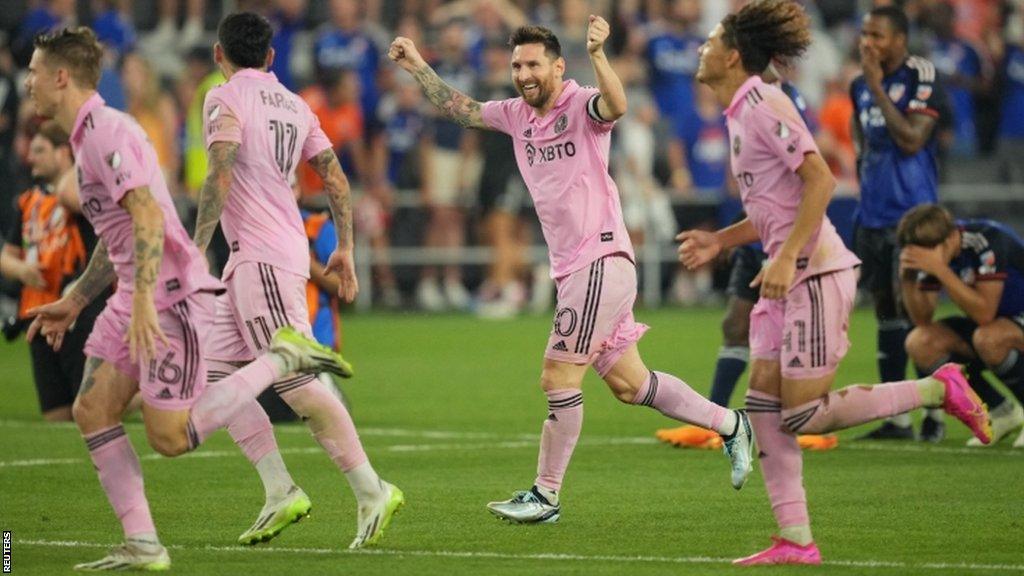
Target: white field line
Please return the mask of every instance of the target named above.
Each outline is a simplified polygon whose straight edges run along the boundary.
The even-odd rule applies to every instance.
[[[397,444],[376,449],[397,453],[440,451],[520,449],[538,446],[539,434],[505,434],[478,432],[367,427],[358,431],[363,437],[406,438],[429,440],[454,440],[487,441],[482,443]],[[1024,457],[1024,450],[1017,450],[938,446],[912,443],[881,444],[869,442],[844,441],[838,450],[866,451],[888,453],[920,453],[1020,458]],[[609,446],[620,445],[648,445],[658,443],[653,437],[584,436],[580,440],[581,445]],[[25,467],[80,463],[85,459],[63,458],[47,459],[38,458],[0,462],[0,468]],[[74,424],[62,423],[56,424],[49,423],[0,420],[0,427],[27,428],[74,428]],[[183,457],[188,458],[209,458],[236,457],[238,453],[231,450],[201,450]],[[310,434],[305,426],[275,426],[275,434]],[[301,454],[320,453],[319,448],[309,448],[281,449],[282,454]],[[144,460],[160,461],[165,459],[157,454],[148,454],[140,457]],[[131,423],[128,428],[141,428],[141,423]]]
[[[195,548],[169,544],[168,549],[175,550],[230,552],[248,554],[283,554],[326,555],[349,555],[475,559],[614,562],[626,564],[635,563],[702,564],[730,564],[732,559],[728,558],[699,556],[650,556],[594,555],[550,553],[516,553],[437,550],[393,550],[381,549],[352,551],[340,549],[279,547],[258,547],[254,548],[211,546]],[[880,560],[825,560],[822,564],[830,566],[874,569],[961,570],[1015,572],[1024,572],[1024,564],[936,563],[920,563]],[[113,548],[112,544],[74,541],[16,540],[13,545],[34,546],[52,548]]]

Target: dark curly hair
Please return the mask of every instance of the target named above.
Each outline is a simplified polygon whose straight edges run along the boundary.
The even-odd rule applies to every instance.
[[[218,28],[218,40],[228,59],[232,64],[240,68],[261,68],[265,65],[273,34],[272,26],[263,16],[249,12],[241,12],[228,15],[221,22]]]
[[[47,63],[59,67],[66,67],[71,77],[80,85],[85,88],[96,89],[100,78],[103,49],[92,29],[84,27],[67,28],[48,34],[37,35],[34,40],[34,47],[41,52]]]
[[[541,26],[522,26],[515,30],[510,37],[508,44],[511,48],[525,44],[542,44],[549,59],[554,60],[561,56],[561,46],[559,41],[555,34],[549,29]]]
[[[783,64],[802,55],[811,43],[810,23],[809,18],[801,6],[792,0],[757,0],[747,5],[737,12],[729,15],[722,21],[723,31],[723,42],[729,47],[739,50],[744,70],[750,74],[760,74],[774,60]]]

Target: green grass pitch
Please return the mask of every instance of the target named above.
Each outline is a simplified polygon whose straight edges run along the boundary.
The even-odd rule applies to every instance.
[[[355,531],[354,502],[346,483],[301,425],[277,426],[277,437],[292,474],[314,500],[313,515],[269,544],[250,550],[233,544],[263,504],[256,474],[223,432],[196,454],[173,460],[158,457],[147,447],[140,422],[129,424],[129,433],[142,460],[151,508],[177,574],[588,574],[916,574],[1024,574],[1024,451],[1009,449],[1009,443],[985,450],[966,450],[967,429],[948,418],[949,436],[940,446],[852,442],[859,430],[844,431],[837,451],[806,454],[804,472],[815,535],[827,564],[819,569],[736,569],[727,560],[765,548],[774,525],[759,471],[738,494],[730,487],[727,461],[721,453],[676,449],[654,441],[653,431],[673,423],[652,410],[618,404],[592,373],[585,382],[585,425],[563,489],[563,521],[553,526],[511,526],[491,518],[483,504],[529,486],[536,467],[537,439],[546,405],[536,383],[550,321],[546,316],[491,323],[467,316],[369,315],[345,318],[346,355],[358,373],[345,387],[365,446],[378,472],[404,489],[408,502],[376,551],[351,553],[344,550]],[[13,574],[62,574],[77,562],[96,559],[122,536],[75,428],[40,424],[25,344],[0,344],[0,530],[13,532]],[[640,345],[648,366],[678,375],[703,393],[708,390],[719,339],[720,309],[639,311],[637,318],[653,326]],[[853,348],[838,376],[839,384],[875,382],[874,320],[859,310],[852,323]],[[742,402],[742,386],[732,402]]]

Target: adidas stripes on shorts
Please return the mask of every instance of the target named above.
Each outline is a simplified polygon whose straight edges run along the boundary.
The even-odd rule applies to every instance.
[[[818,378],[834,372],[849,349],[848,326],[856,292],[857,276],[855,267],[804,279],[792,288],[784,300],[759,299],[750,316],[750,358],[779,361],[783,377],[791,379],[809,379]]]
[[[128,342],[124,339],[130,324],[130,305],[115,305],[116,294],[97,318],[84,350],[86,356],[101,359],[110,363],[119,371],[136,380],[145,403],[160,410],[176,411],[190,408],[206,386],[206,371],[203,352],[206,338],[212,330],[216,298],[212,292],[197,292],[165,309],[158,311],[158,322],[169,343],[164,344],[158,337],[155,341],[155,356],[131,362]]]
[[[556,310],[544,357],[551,360],[580,365],[592,364],[599,375],[604,376],[629,346],[637,342],[648,329],[646,325],[635,322],[632,310],[637,294],[636,267],[630,259],[620,253],[599,258],[587,266],[564,277],[556,279],[557,295]]]

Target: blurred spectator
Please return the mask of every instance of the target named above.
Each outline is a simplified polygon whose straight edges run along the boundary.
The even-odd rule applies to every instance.
[[[176,134],[179,120],[175,101],[170,95],[162,91],[152,66],[139,53],[132,53],[125,56],[122,67],[127,103],[127,109],[145,131],[156,152],[160,166],[172,191],[175,187],[180,161],[177,145]]]
[[[32,176],[39,184],[19,196],[15,212],[17,223],[8,232],[0,259],[4,260],[3,270],[22,284],[22,288],[16,325],[5,328],[5,335],[10,339],[28,326],[27,310],[56,301],[71,282],[85,268],[87,260],[96,244],[96,238],[89,224],[62,205],[54,193],[54,187],[63,176],[74,171],[74,162],[67,134],[53,121],[44,124],[31,141],[28,158]],[[72,421],[71,407],[83,375],[85,360],[83,352],[85,341],[99,312],[105,304],[106,297],[95,300],[81,312],[72,330],[68,332],[59,351],[54,351],[44,338],[36,338],[29,344],[34,377],[43,418],[49,421]]]
[[[21,23],[11,45],[11,50],[16,62],[22,67],[27,66],[32,54],[34,37],[39,34],[74,25],[76,21],[76,5],[75,0],[43,0],[27,13]]]
[[[140,42],[140,47],[161,76],[173,76],[179,74],[183,65],[182,57],[198,46],[204,46],[204,19],[206,12],[206,0],[158,0],[159,20],[155,30]],[[182,2],[184,2],[184,22],[179,32],[178,26],[179,16],[182,12]]]
[[[1002,97],[1001,120],[999,125],[997,154],[1000,162],[1004,180],[1016,184],[1024,183],[1024,164],[1021,160],[1024,156],[1024,14],[1019,10],[1008,20],[1006,34],[1006,44],[1002,61],[1000,79]]]
[[[136,43],[136,36],[135,29],[125,11],[127,0],[94,0],[94,17],[91,26],[96,33],[98,40],[106,47],[110,49],[118,56],[124,55],[134,50]]]
[[[521,8],[509,0],[454,0],[427,12],[433,26],[441,26],[454,19],[468,21],[467,40],[470,61],[476,70],[484,69],[483,55],[489,43],[497,41],[506,42],[511,32],[520,26],[528,24],[528,19]],[[428,54],[422,53],[425,58]]]
[[[434,143],[431,165],[422,168],[433,173],[424,196],[429,217],[422,243],[427,247],[457,249],[465,246],[465,217],[466,193],[475,188],[479,178],[480,160],[475,151],[476,134],[471,133],[449,120],[438,117],[433,131]],[[463,93],[472,94],[476,83],[476,74],[468,60],[465,39],[464,27],[460,21],[451,21],[441,31],[437,60],[431,64],[440,78],[449,85]],[[470,302],[469,295],[462,282],[461,266],[455,264],[443,265],[443,279],[439,279],[439,272],[436,266],[423,266],[416,293],[418,306],[429,311],[438,311],[448,307],[459,310],[467,308]]]
[[[360,102],[367,135],[374,133],[377,127],[376,112],[380,94],[378,90],[378,76],[383,52],[379,44],[382,40],[370,34],[360,14],[360,5],[354,0],[329,0],[330,21],[322,26],[314,46],[315,62],[318,77],[322,79],[330,75],[345,70],[354,70],[358,75],[360,90]]]
[[[677,127],[675,142],[671,146],[680,148],[685,168],[674,170],[675,175],[685,169],[687,186],[674,188],[677,197],[701,201],[695,205],[683,205],[676,209],[676,218],[680,230],[701,229],[714,229],[717,224],[718,205],[725,197],[727,172],[730,151],[725,118],[710,89],[694,80],[693,93],[695,98],[693,115],[690,122]],[[678,304],[691,305],[707,299],[712,291],[712,271],[710,265],[692,271],[678,265],[672,291],[672,297]],[[678,184],[680,179],[676,177],[673,183]]]
[[[927,16],[935,37],[930,43],[929,58],[934,64],[945,86],[953,112],[953,139],[951,152],[960,156],[970,156],[976,153],[978,145],[975,98],[989,89],[991,72],[984,64],[977,50],[967,41],[957,38],[954,31],[955,9],[950,3],[943,1],[932,6]]]
[[[341,70],[327,74],[323,86],[314,86],[302,92],[301,95],[318,119],[322,130],[331,142],[345,173],[353,180],[364,180],[369,172],[365,148],[363,141],[365,130],[365,117],[359,101],[361,89],[360,79],[356,71],[350,70]],[[304,194],[318,194],[322,188],[322,182],[307,162],[300,171],[300,181]]]
[[[270,69],[277,77],[279,82],[292,91],[296,91],[297,87],[292,71],[293,49],[295,45],[296,36],[302,32],[308,0],[276,0],[268,18],[274,28],[274,34],[271,45],[275,53],[274,60]]]
[[[819,113],[819,130],[817,137],[823,157],[840,183],[852,187],[856,185],[856,155],[851,130],[851,123],[854,112],[854,107],[849,94],[849,87],[853,78],[860,73],[860,68],[856,63],[849,61],[844,66],[841,76],[828,82],[826,89],[826,94]]]
[[[17,191],[14,173],[14,143],[18,128],[18,113],[20,105],[19,92],[14,76],[15,72],[14,63],[10,54],[5,48],[0,47],[0,234],[5,235],[15,223],[14,214],[8,209],[12,204]]]
[[[207,175],[207,159],[205,142],[203,132],[203,112],[206,94],[212,88],[226,81],[221,70],[213,68],[212,52],[208,49],[200,47],[190,51],[186,63],[186,70],[189,77],[197,83],[188,104],[185,131],[184,174],[184,186],[190,197],[195,198]]]
[[[665,18],[656,20],[642,29],[631,43],[633,51],[642,55],[648,67],[649,87],[661,115],[673,124],[675,130],[687,130],[686,125],[693,120],[695,106],[693,86],[699,58],[698,49],[707,36],[698,33],[696,26],[701,20],[700,0],[665,0],[667,8]],[[683,182],[673,182],[677,188],[683,188]]]
[[[671,202],[656,180],[654,171],[657,148],[656,127],[658,116],[655,104],[649,94],[643,89],[628,92],[629,108],[627,114],[618,121],[616,127],[615,153],[611,157],[621,200],[624,220],[632,242],[637,251],[648,242],[664,243],[672,240],[677,231],[677,225],[672,212]],[[647,231],[654,231],[654,237],[648,237]]]
[[[478,203],[484,240],[492,249],[492,258],[478,296],[480,303],[476,311],[480,316],[494,319],[514,317],[520,310],[525,300],[525,290],[520,277],[526,265],[525,252],[528,246],[523,237],[526,232],[526,226],[519,214],[528,201],[529,195],[516,164],[512,140],[503,133],[488,130],[477,133],[483,163],[478,189]],[[505,43],[493,39],[484,52],[484,69],[475,94],[485,101],[513,98],[518,95],[512,83],[508,62],[509,49]]]
[[[589,14],[593,13],[588,0],[561,0],[559,8],[559,18],[552,28],[561,43],[562,55],[566,62],[566,70],[570,71],[567,78],[575,79],[581,86],[596,85],[596,79],[586,46],[587,38],[588,18]]]

